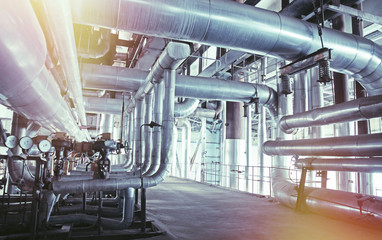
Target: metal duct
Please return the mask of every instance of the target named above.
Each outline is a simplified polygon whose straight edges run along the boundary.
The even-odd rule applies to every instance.
[[[134,138],[134,148],[135,164],[140,167],[142,167],[140,164],[142,160],[142,155],[144,152],[144,145],[142,145],[141,132],[140,133],[141,127],[144,123],[144,113],[145,115],[144,108],[144,99],[138,99],[136,103],[135,113],[135,117]]]
[[[211,100],[217,100],[237,102],[244,102],[248,103],[256,97],[259,97],[259,103],[267,107],[271,115],[277,115],[277,93],[271,88],[262,84],[256,84],[211,78],[177,75],[176,90],[176,96],[181,97]],[[101,66],[89,64],[84,64],[82,68],[82,78],[87,80],[83,83],[85,88],[96,89],[106,89],[116,91],[137,91],[138,87],[132,89],[133,86],[130,81],[142,83],[141,77],[149,73],[123,68],[123,72],[119,67]]]
[[[44,0],[43,5],[45,6],[48,23],[57,52],[66,78],[69,91],[72,96],[78,116],[80,122],[83,126],[87,126],[86,119],[85,109],[83,105],[83,99],[81,81],[79,67],[78,68],[77,52],[72,21],[71,11],[69,2],[65,1],[53,2],[55,1]]]
[[[199,104],[199,100],[197,99],[192,99],[188,98],[183,101],[183,102],[175,104],[175,117],[179,118],[183,118],[188,116],[192,114],[197,108]]]
[[[157,172],[151,176],[140,178],[140,177],[100,179],[73,181],[69,184],[66,182],[62,182],[54,181],[52,185],[54,192],[63,193],[77,193],[101,191],[108,191],[121,190],[129,188],[139,188],[141,187],[146,188],[155,186],[164,180],[168,173],[168,168],[170,167],[174,152],[174,142],[175,140],[173,136],[174,126],[174,104],[175,96],[175,77],[176,75],[174,70],[165,70],[165,97],[164,102],[165,104],[163,117],[162,130],[161,161],[160,166]]]
[[[363,120],[378,117],[382,117],[382,95],[377,95],[379,96],[374,96],[365,98],[361,98],[354,100],[330,106],[299,113],[293,115],[285,116],[280,119],[279,125],[282,131],[287,133],[292,131],[289,131],[294,128],[305,127],[318,126],[335,123],[344,122]]]
[[[310,170],[334,171],[364,172],[372,173],[375,172],[382,172],[382,158],[350,158],[346,159],[336,158],[331,159],[325,158],[326,159],[318,158],[308,158],[306,159],[298,159],[295,164],[299,168],[306,168]]]
[[[84,97],[83,99],[86,112],[92,113],[96,113],[111,114],[120,115],[122,112],[122,106],[123,100],[121,99],[106,98],[90,97]]]
[[[116,0],[112,1],[98,0],[71,1],[73,12],[73,21],[82,24],[97,25],[109,28],[115,28],[142,34],[196,42],[263,55],[268,55],[289,60],[294,60],[307,55],[321,48],[320,38],[315,24],[310,23],[267,10],[248,6],[231,1],[220,1],[200,0],[196,1],[184,0],[158,0],[154,2],[147,0],[138,1],[132,0]],[[354,75],[365,88],[370,95],[382,94],[382,48],[368,39],[327,28],[324,28],[322,32],[325,47],[332,49],[332,68],[348,74]]]
[[[263,148],[265,153],[269,155],[297,155],[320,156],[382,156],[382,132],[377,134],[373,134],[353,136],[338,137],[315,139],[289,140],[281,141],[269,141],[264,143]]]
[[[113,133],[114,121],[114,116],[111,114],[101,114],[100,127],[100,134],[104,133],[108,133],[112,134]]]
[[[146,173],[147,176],[150,176],[154,174],[158,169],[160,164],[161,144],[161,128],[157,127],[156,126],[153,130],[153,145],[152,158],[151,156],[152,161],[150,166],[147,172]],[[163,107],[164,89],[164,82],[162,81],[161,83],[157,84],[154,85],[155,94],[154,117],[154,121],[157,123],[162,124]]]
[[[146,39],[146,43],[143,48],[136,63],[134,68],[141,70],[146,70],[150,69],[155,62],[158,57],[166,46],[168,40],[166,40],[162,38],[151,37],[147,37]]]
[[[68,106],[61,96],[59,89],[53,77],[45,66],[45,59],[47,55],[47,51],[44,36],[29,1],[4,1],[0,10],[0,27],[1,31],[0,48],[0,88],[0,103],[9,107],[26,118],[35,122],[52,132],[61,131],[67,132],[70,135],[75,136],[77,141],[82,141],[83,136],[76,122],[71,114]]]
[[[175,69],[181,64],[184,59],[190,55],[190,49],[189,45],[182,43],[174,42],[170,42],[165,49],[156,62],[147,76],[144,81],[136,92],[134,96],[135,100],[142,98],[146,94],[152,89],[154,84],[160,82],[165,69]],[[131,100],[126,108],[127,113],[132,111],[134,104]]]

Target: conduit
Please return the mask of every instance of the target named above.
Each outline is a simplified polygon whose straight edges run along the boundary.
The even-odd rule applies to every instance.
[[[9,1],[5,1],[0,9],[0,27],[1,31],[0,48],[0,60],[1,64],[0,69],[1,74],[0,79],[0,103],[9,107],[26,118],[37,123],[52,132],[62,131],[76,137],[76,140],[82,141],[83,136],[76,122],[71,114],[68,106],[61,96],[59,88],[52,76],[45,66],[45,59],[47,55],[47,51],[44,36],[29,1],[18,1],[17,3]]]
[[[320,156],[382,156],[382,133],[377,134],[373,134],[353,136],[335,137],[330,138],[312,139],[293,140],[277,141],[268,141],[264,143],[263,148],[266,155],[297,155]]]
[[[178,128],[182,128],[182,134],[186,135],[185,136],[186,142],[184,157],[184,178],[188,179],[188,173],[189,169],[188,164],[190,160],[191,142],[191,126],[190,122],[186,119],[185,118],[181,118],[179,119],[178,119],[176,124]]]
[[[152,130],[149,126],[145,126],[143,130],[144,138],[145,149],[144,154],[144,163],[142,167],[142,174],[146,173],[150,166],[152,162],[151,160],[152,154]],[[146,107],[145,112],[145,124],[149,124],[152,122],[153,102],[153,97],[154,89],[152,89],[145,97],[145,101]]]
[[[84,97],[83,99],[84,101],[85,111],[89,113],[95,113],[110,114],[117,115],[121,114],[123,101],[122,99],[108,98],[88,97]]]
[[[187,0],[159,0],[154,2],[147,0],[138,1],[132,0],[116,0],[112,1],[98,0],[72,1],[73,21],[77,23],[102,26],[108,28],[121,29],[141,34],[180,40],[193,41],[205,44],[264,55],[268,55],[289,60],[295,60],[314,52],[321,48],[321,44],[316,25],[274,12],[237,3],[233,1]],[[367,39],[328,28],[324,28],[322,32],[325,47],[333,50],[331,68],[352,75],[363,85],[370,95],[382,94],[382,47]]]
[[[334,171],[362,172],[374,173],[378,172],[382,172],[382,158],[335,158],[331,159],[325,158],[326,159],[320,158],[314,158],[298,159],[295,164],[299,168],[306,168],[310,170]]]
[[[379,96],[374,96],[365,98],[361,98],[354,100],[326,107],[314,109],[309,111],[294,114],[294,115],[285,116],[280,119],[279,124],[281,130],[287,133],[290,132],[294,128],[304,127],[319,126],[335,123],[354,121],[364,120],[378,117],[382,117],[382,95],[377,95]]]

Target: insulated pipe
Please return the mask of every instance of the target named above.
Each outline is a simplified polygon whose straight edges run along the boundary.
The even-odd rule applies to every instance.
[[[202,118],[208,118],[212,119],[215,118],[216,114],[215,110],[211,109],[201,108],[197,108],[193,113],[188,116]]]
[[[84,97],[83,99],[86,112],[91,113],[100,113],[107,114],[120,115],[122,111],[123,100],[122,99],[108,98],[88,97]]]
[[[179,118],[183,118],[188,116],[192,114],[197,108],[199,104],[199,100],[197,99],[186,98],[183,102],[175,104],[175,117]]]
[[[121,29],[141,34],[180,40],[193,41],[210,45],[263,55],[268,55],[289,60],[296,60],[321,48],[321,43],[316,24],[310,23],[274,12],[258,8],[246,6],[233,1],[220,1],[200,0],[196,1],[184,0],[160,0],[154,1],[116,0],[112,1],[98,0],[72,1],[73,21],[82,24],[97,25],[109,28]],[[321,33],[326,48],[332,49],[332,68],[354,76],[363,85],[370,95],[377,95],[382,93],[382,48],[368,39],[327,28],[323,28]]]
[[[297,168],[307,168],[310,170],[334,171],[364,172],[373,173],[378,172],[382,172],[382,158],[376,158],[350,158],[346,159],[336,158],[331,159],[325,158],[326,159],[318,158],[314,158],[298,159],[295,164]]]
[[[0,88],[0,103],[11,108],[14,111],[22,115],[26,118],[37,123],[52,132],[62,131],[67,132],[70,136],[75,136],[77,141],[82,141],[83,136],[73,117],[67,104],[61,96],[59,88],[50,72],[46,69],[45,64],[47,53],[46,45],[43,33],[37,20],[29,1],[4,1],[0,10],[0,27],[1,31],[0,48]]]
[[[99,135],[100,134],[104,133],[108,133],[112,134],[113,130],[114,122],[114,116],[110,114],[101,114],[100,129]]]
[[[162,129],[161,161],[160,166],[156,173],[151,176],[137,177],[116,178],[73,181],[71,183],[54,181],[51,185],[55,193],[78,193],[102,191],[110,191],[121,190],[129,188],[146,188],[154,186],[162,182],[169,172],[171,165],[171,159],[173,158],[174,150],[174,142],[175,140],[173,136],[174,126],[174,111],[175,89],[175,76],[176,78],[175,70],[165,70],[165,93]]]
[[[141,133],[140,132],[142,124],[144,124],[144,99],[140,99],[136,102],[135,123],[134,132],[134,136],[135,150],[134,148],[135,163],[137,166],[142,167],[140,164],[142,160],[142,155],[144,151],[144,145],[142,145]]]
[[[161,134],[162,128],[156,126],[153,130],[153,145],[152,158],[151,156],[152,161],[150,166],[147,172],[146,173],[147,176],[150,176],[154,174],[158,169],[160,164],[161,144]],[[154,121],[162,125],[163,113],[163,107],[164,89],[165,85],[163,81],[162,82],[154,85],[155,96],[154,115]]]
[[[277,141],[269,141],[264,143],[263,148],[265,153],[269,155],[297,155],[320,156],[382,156],[382,132],[377,134],[362,135],[354,136],[334,137],[330,138],[312,139]]]
[[[178,120],[176,124],[178,126],[176,127],[183,128],[182,133],[183,134],[185,134],[186,144],[184,156],[185,156],[185,165],[184,167],[185,171],[184,178],[188,179],[188,171],[189,173],[188,163],[190,159],[191,143],[191,125],[188,119],[182,118],[178,119]]]
[[[143,130],[144,138],[145,150],[143,154],[144,154],[144,160],[142,168],[142,174],[146,173],[150,166],[152,162],[151,158],[153,149],[152,146],[152,130],[149,126],[145,126]],[[146,108],[145,110],[146,114],[145,115],[145,119],[144,123],[146,124],[150,124],[152,120],[153,104],[153,96],[154,90],[151,90],[150,92],[146,94],[145,99]]]
[[[58,1],[58,2],[46,0],[42,4],[45,6],[49,28],[52,33],[53,41],[59,56],[58,56],[66,77],[68,87],[76,108],[81,126],[87,126],[86,119],[85,108],[84,108],[80,73],[77,58],[77,51],[75,41],[70,5],[69,1]]]
[[[271,115],[273,116],[277,115],[277,93],[271,88],[262,84],[256,84],[211,78],[177,75],[176,90],[176,97],[182,97],[209,100],[216,100],[238,102],[251,102],[255,97],[259,97],[259,103],[267,107]],[[83,64],[82,69],[82,75],[83,79],[88,79],[84,84],[84,88],[95,89],[102,89],[104,88],[115,91],[137,91],[138,87],[133,89],[130,80],[135,78],[135,81],[146,74],[147,77],[148,72],[138,72],[137,70],[131,71],[125,68],[122,72],[118,67],[104,66],[97,68],[90,64]],[[138,81],[142,84],[142,79]]]
[[[167,69],[175,69],[182,63],[184,59],[190,55],[190,49],[189,45],[182,43],[174,42],[170,42],[160,56],[143,82],[135,93],[133,101],[129,101],[129,102],[126,108],[126,112],[131,112],[134,105],[134,101],[140,99],[144,97],[153,87],[155,83],[159,83],[166,68]]]
[[[285,116],[280,119],[279,125],[282,131],[287,133],[294,128],[316,126],[320,126],[334,123],[354,121],[364,120],[378,117],[382,117],[382,95],[377,95],[379,96],[374,96],[365,98],[361,98],[346,102],[333,105],[327,107],[319,108],[304,112],[294,114],[294,115]]]

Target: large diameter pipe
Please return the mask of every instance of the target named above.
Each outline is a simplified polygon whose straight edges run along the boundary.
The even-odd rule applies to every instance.
[[[379,96],[374,96],[365,98],[361,98],[354,100],[329,106],[308,111],[294,114],[294,115],[285,116],[280,119],[279,125],[282,131],[288,133],[294,128],[316,126],[320,126],[334,123],[354,121],[364,120],[378,117],[382,117],[382,95],[377,95]]]
[[[75,136],[77,140],[82,141],[83,136],[73,117],[67,104],[61,96],[59,88],[50,72],[45,68],[45,59],[47,55],[47,49],[43,33],[37,20],[29,1],[4,1],[0,10],[0,27],[1,31],[0,46],[0,86],[0,103],[9,107],[26,118],[37,123],[52,132],[61,131],[67,132],[70,135]]]
[[[382,172],[382,158],[350,158],[346,159],[336,158],[331,159],[325,158],[326,159],[318,158],[308,158],[306,159],[298,159],[295,164],[297,168],[306,168],[310,170],[334,171],[364,172],[372,173],[377,172]]]
[[[143,154],[144,158],[144,160],[143,158],[144,163],[142,167],[142,174],[146,173],[150,166],[152,162],[151,158],[153,149],[152,146],[152,130],[149,126],[145,126],[143,130],[144,138],[145,150]],[[146,107],[145,112],[145,119],[144,123],[149,125],[152,121],[153,103],[153,97],[154,89],[147,94],[146,93],[145,99],[145,103]]]
[[[268,55],[289,60],[295,60],[307,55],[321,48],[321,41],[315,24],[310,23],[274,12],[263,9],[248,7],[233,1],[187,0],[162,0],[154,1],[116,0],[112,1],[98,0],[72,1],[73,17],[74,22],[111,28],[121,29],[141,34],[195,42],[264,55]],[[348,74],[354,75],[367,90],[370,95],[377,95],[382,93],[382,48],[368,39],[327,28],[322,30],[322,38],[326,47],[332,49],[332,68]]]
[[[269,155],[297,155],[320,156],[382,156],[382,132],[377,134],[375,134],[352,136],[338,137],[315,139],[292,140],[280,141],[269,141],[264,143],[263,148],[265,153]]]
[[[186,98],[183,102],[175,104],[175,117],[179,118],[183,118],[188,116],[192,114],[197,108],[199,104],[199,100],[197,99]]]
[[[76,108],[80,122],[83,126],[87,126],[85,110],[83,103],[81,80],[77,57],[77,51],[75,41],[70,5],[68,1],[59,1],[57,2],[45,0],[43,4],[46,9],[47,18],[49,22],[50,30],[59,56],[60,62],[63,68],[66,78],[68,87]]]
[[[106,98],[90,97],[84,97],[84,104],[86,112],[93,113],[112,114],[116,115],[120,115],[122,112],[122,106],[123,100],[121,99]]]

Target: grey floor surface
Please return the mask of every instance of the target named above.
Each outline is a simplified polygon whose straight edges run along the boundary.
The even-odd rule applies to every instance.
[[[233,191],[191,181],[170,177],[158,186],[147,190],[147,203],[148,215],[158,226],[167,231],[166,235],[149,239],[190,239],[213,240],[239,239],[280,240],[382,240],[382,230],[368,228],[327,218],[312,214],[297,213],[293,210],[282,206],[270,199],[257,197],[253,195],[236,191]]]

